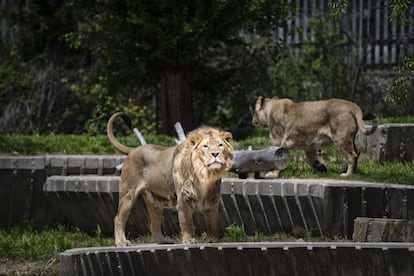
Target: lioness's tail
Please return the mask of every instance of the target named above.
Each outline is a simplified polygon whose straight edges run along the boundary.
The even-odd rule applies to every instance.
[[[378,126],[379,122],[378,117],[373,113],[368,113],[362,116],[362,113],[360,116],[356,115],[356,120],[359,128],[361,132],[365,135],[370,135],[373,133],[374,133]],[[372,120],[373,123],[371,128],[369,129],[366,128],[363,120]]]
[[[113,114],[108,121],[107,126],[107,135],[112,145],[119,151],[125,154],[127,154],[133,150],[134,148],[126,146],[120,143],[116,138],[113,131],[113,123],[116,118],[121,117],[122,117],[124,121],[128,126],[128,127],[132,128],[132,126],[130,118],[126,115],[121,112],[120,112]]]

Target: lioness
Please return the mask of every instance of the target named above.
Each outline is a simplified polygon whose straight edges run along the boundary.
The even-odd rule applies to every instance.
[[[299,102],[297,103],[289,99],[280,99],[276,97],[270,98],[266,98],[259,96],[256,102],[252,119],[253,125],[261,125],[269,127],[272,144],[276,146],[283,147],[301,149],[305,151],[308,162],[314,168],[321,171],[326,171],[326,166],[319,161],[317,152],[324,146],[333,143],[335,144],[344,156],[347,163],[347,168],[340,172],[342,176],[348,176],[352,174],[356,168],[359,154],[356,151],[354,140],[358,129],[365,135],[370,135],[376,130],[378,123],[378,119],[376,115],[372,113],[363,116],[361,109],[355,103],[341,99],[332,99],[319,101]],[[371,129],[367,130],[363,120],[373,120],[373,125]],[[279,172],[275,171],[266,175],[272,177],[277,177]]]
[[[121,113],[115,113],[109,120],[107,124],[107,135],[113,146],[121,152],[128,155],[124,161],[121,176],[118,211],[114,221],[114,229],[115,245],[120,246],[129,245],[125,235],[125,228],[127,219],[138,196],[142,195],[146,205],[149,217],[149,230],[158,244],[166,242],[161,231],[161,221],[163,208],[177,208],[183,243],[195,243],[192,214],[196,209],[204,215],[208,232],[216,236],[218,232],[218,213],[221,179],[224,173],[232,167],[233,149],[230,143],[233,134],[210,127],[202,127],[190,132],[182,143],[174,147],[165,147],[154,145],[145,145],[133,148],[122,145],[115,137],[113,131],[113,121],[120,116],[126,116]]]

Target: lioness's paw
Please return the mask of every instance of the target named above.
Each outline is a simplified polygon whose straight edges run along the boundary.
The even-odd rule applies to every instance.
[[[278,178],[280,174],[280,172],[278,169],[277,171],[273,171],[269,172],[265,175],[265,178],[271,178],[269,179]]]
[[[322,163],[318,160],[317,160],[312,163],[312,167],[315,171],[322,172],[327,172],[327,167]]]

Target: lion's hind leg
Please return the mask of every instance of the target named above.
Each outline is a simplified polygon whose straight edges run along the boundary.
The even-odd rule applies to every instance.
[[[126,183],[121,183],[121,190],[119,195],[118,210],[117,214],[114,219],[114,234],[115,242],[116,246],[127,246],[132,244],[126,239],[125,232],[126,223],[129,216],[139,194],[142,190],[143,185],[138,185],[138,189],[133,189],[128,187],[132,187]],[[122,186],[130,189],[122,190]]]

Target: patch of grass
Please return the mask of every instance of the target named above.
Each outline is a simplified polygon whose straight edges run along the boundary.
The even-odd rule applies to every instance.
[[[328,147],[327,153],[324,157],[328,170],[327,172],[316,172],[309,166],[305,159],[304,153],[300,151],[291,150],[291,160],[287,168],[281,172],[281,178],[327,178],[351,180],[358,180],[387,183],[410,184],[414,184],[414,162],[376,162],[371,160],[363,154],[360,156],[357,169],[354,174],[349,177],[344,178],[339,175],[339,170],[345,163],[341,154],[337,151],[335,147]]]
[[[111,238],[103,237],[98,227],[94,235],[89,235],[76,228],[72,229],[61,225],[54,228],[47,228],[40,230],[36,230],[30,226],[26,226],[16,227],[8,230],[0,229],[0,258],[30,259],[43,260],[48,260],[54,258],[58,258],[58,253],[62,252],[68,249],[82,247],[105,246],[109,246],[114,244],[114,240]]]
[[[414,123],[414,116],[403,116],[399,117],[394,117],[380,118],[380,122],[381,124],[392,123]]]
[[[222,242],[292,242],[296,241],[315,242],[319,242],[333,240],[339,240],[338,236],[331,239],[323,236],[313,236],[311,233],[300,227],[296,227],[288,233],[282,232],[267,235],[261,232],[255,232],[254,235],[247,235],[243,225],[232,224],[228,226],[225,230],[225,235],[221,241]],[[344,240],[342,237],[340,240]]]
[[[0,154],[28,155],[51,154],[115,154],[117,152],[111,144],[106,136],[66,135],[33,136],[23,135],[0,135]],[[350,177],[346,178],[347,179],[371,181],[389,183],[410,184],[414,184],[414,162],[390,162],[386,163],[374,162],[361,155],[358,165],[357,171]],[[325,148],[326,154],[321,158],[325,159],[329,171],[325,173],[316,172],[312,170],[305,160],[303,151],[290,150],[291,159],[288,166],[281,174],[281,178],[331,178],[344,179],[339,176],[338,172],[340,168],[344,163],[343,158],[334,146]],[[254,130],[254,135],[240,141],[234,141],[233,145],[236,150],[242,150],[247,149],[250,145],[254,149],[261,149],[270,146],[270,141],[268,129],[260,127]],[[147,135],[145,138],[147,143],[165,146],[175,146],[174,137],[158,135]],[[132,134],[127,136],[121,136],[119,139],[121,143],[135,148],[139,143],[135,135]],[[395,122],[399,119],[402,123],[414,119],[414,117],[396,118],[387,118],[387,122]],[[228,176],[237,176],[228,172]]]
[[[245,231],[244,226],[233,224],[226,227],[225,232],[224,241],[227,242],[246,242],[247,240],[247,235]]]
[[[4,154],[23,155],[57,154],[113,154],[118,152],[116,150],[111,144],[106,136],[102,135],[98,136],[76,135],[49,135],[45,136],[35,135],[0,135],[0,153]],[[174,139],[175,138],[163,135],[150,135],[145,138],[147,143],[168,146],[174,145]],[[139,145],[138,139],[133,135],[118,138],[120,142],[131,147],[135,147]]]

